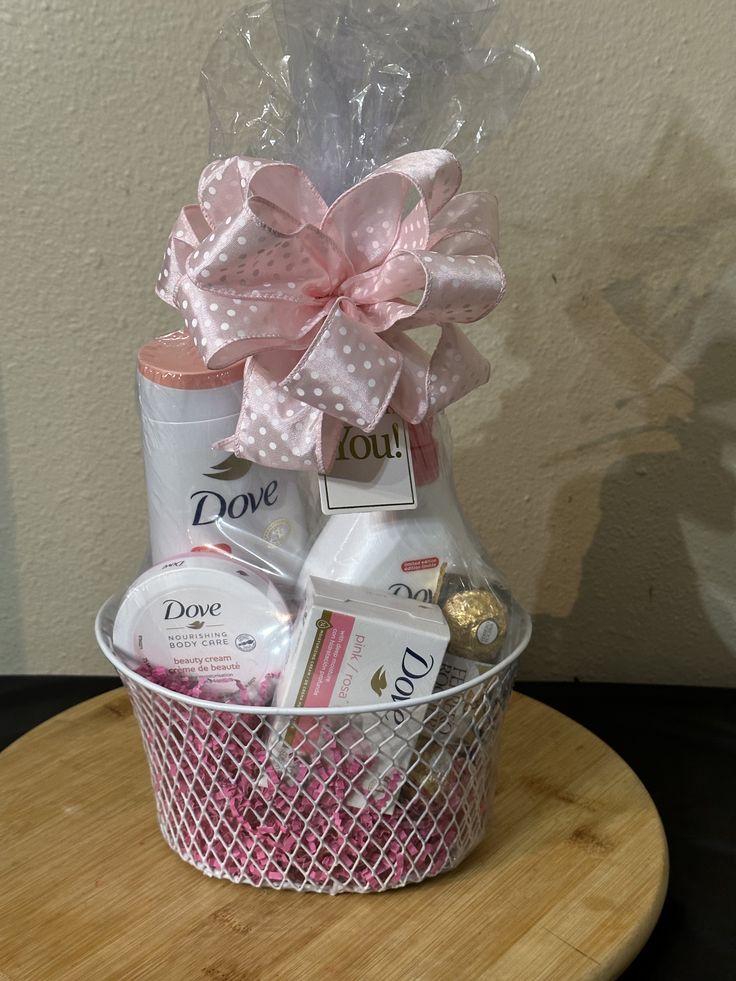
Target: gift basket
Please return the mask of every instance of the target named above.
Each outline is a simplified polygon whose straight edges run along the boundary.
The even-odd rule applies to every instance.
[[[505,281],[498,259],[496,200],[482,192],[462,192],[459,156],[470,158],[513,116],[537,69],[532,53],[511,39],[492,0],[379,0],[368,7],[354,0],[304,3],[261,0],[242,9],[222,28],[203,69],[211,119],[210,162],[200,176],[197,203],[183,208],[172,229],[157,286],[158,295],[181,313],[181,329],[151,340],[138,352],[138,387],[150,522],[151,558],[134,584],[99,610],[96,627],[99,646],[122,677],[141,728],[163,837],[181,857],[209,875],[256,885],[325,892],[376,891],[417,882],[456,866],[481,839],[490,815],[500,728],[518,660],[528,642],[531,624],[460,511],[453,483],[445,408],[488,380],[489,367],[460,326],[485,318],[504,295]]]

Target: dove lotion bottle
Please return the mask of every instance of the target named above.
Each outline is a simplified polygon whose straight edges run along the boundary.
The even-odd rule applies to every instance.
[[[236,428],[242,395],[243,367],[242,361],[219,371],[205,367],[187,331],[176,331],[145,344],[138,353],[138,386],[150,526],[151,558],[154,564],[191,551],[220,550],[268,573],[272,580],[289,592],[302,564],[308,539],[303,476],[293,472],[262,467],[212,447],[216,442],[231,435]]]

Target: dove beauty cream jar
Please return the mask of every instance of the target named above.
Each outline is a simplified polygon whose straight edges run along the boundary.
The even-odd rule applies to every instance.
[[[198,681],[201,697],[217,700],[259,702],[263,693],[272,691],[273,681],[284,667],[291,631],[291,617],[277,589],[265,575],[234,560],[214,553],[191,554],[168,560],[144,572],[130,587],[122,600],[113,628],[113,645],[117,653],[133,666],[166,669],[169,673]]]

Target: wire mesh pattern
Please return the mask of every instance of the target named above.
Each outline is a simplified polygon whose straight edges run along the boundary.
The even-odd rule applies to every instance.
[[[515,674],[515,660],[499,673],[458,694],[448,691],[444,699],[404,710],[391,706],[353,715],[267,715],[254,708],[224,706],[216,710],[189,704],[174,693],[155,692],[132,672],[120,672],[139,722],[150,769],[160,826],[167,843],[184,859],[206,874],[240,883],[329,893],[378,891],[417,882],[456,867],[483,837],[492,804],[499,731]]]

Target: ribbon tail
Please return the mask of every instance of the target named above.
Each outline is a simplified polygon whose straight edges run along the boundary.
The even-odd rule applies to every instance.
[[[255,358],[250,358],[245,362],[243,393],[240,415],[234,433],[214,444],[215,448],[225,450],[259,465],[277,469],[323,471],[329,469],[334,461],[343,427],[342,422],[303,402],[290,396],[257,362]]]
[[[254,357],[248,357],[244,363],[243,392],[241,399],[241,409],[234,434],[219,440],[212,444],[212,449],[226,450],[241,458],[250,459],[248,455],[241,451],[241,445],[246,445],[243,438],[244,426],[244,417],[249,408],[246,404],[245,392],[248,386],[249,379],[255,368]]]
[[[453,324],[442,324],[440,339],[431,357],[427,379],[427,399],[430,413],[434,414],[441,411],[470,392],[488,381],[491,369],[489,362],[471,342],[462,330]]]
[[[429,397],[427,391],[430,359],[421,347],[400,329],[395,327],[385,333],[384,337],[401,359],[402,370],[391,400],[391,407],[408,423],[417,424],[425,418],[429,409]]]
[[[424,420],[426,416],[436,414],[471,391],[487,382],[490,374],[490,364],[455,323],[440,324],[441,334],[431,358],[401,330],[394,328],[385,336],[391,345],[402,357],[402,373],[391,402],[391,407],[409,423],[416,424]]]
[[[347,427],[342,421],[323,413],[322,426],[319,443],[316,447],[317,468],[319,472],[327,473],[332,469],[343,432]]]
[[[394,349],[360,319],[360,312],[346,300],[334,304],[312,342],[290,372],[284,375],[279,384],[296,400],[300,400],[327,414],[338,422],[347,423],[368,432],[374,430],[386,410],[401,373],[401,358]]]

